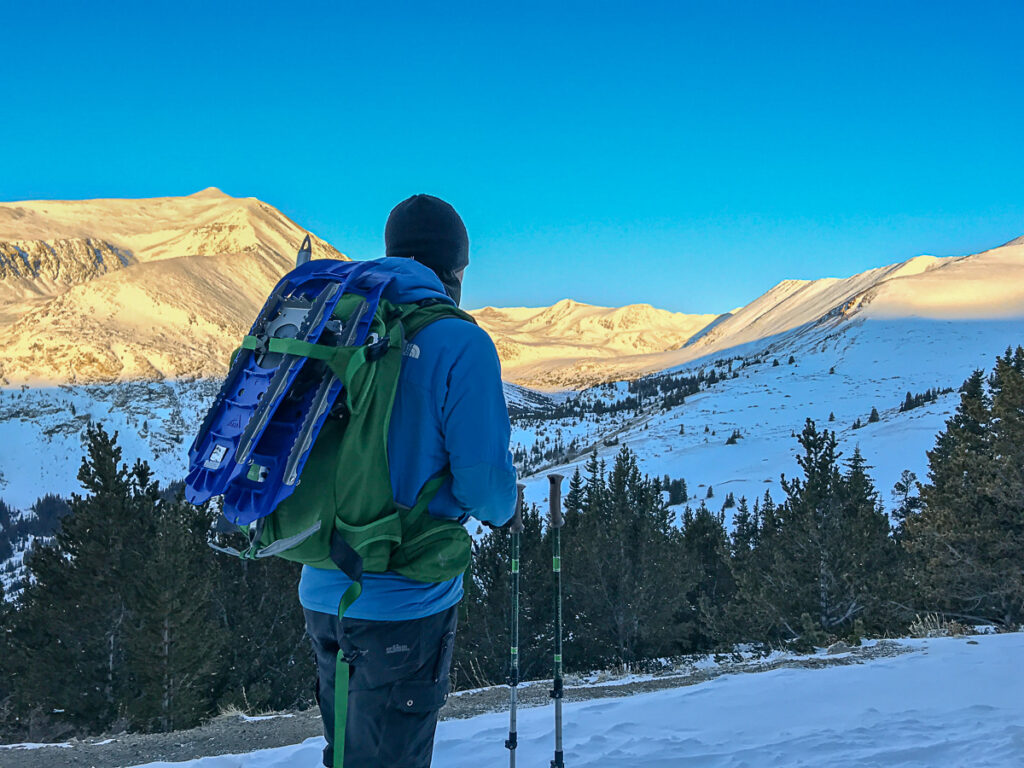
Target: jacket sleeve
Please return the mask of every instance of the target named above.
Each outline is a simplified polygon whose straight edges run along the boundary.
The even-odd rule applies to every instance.
[[[509,447],[511,428],[502,384],[499,359],[491,338],[482,329],[473,326],[465,345],[461,347],[447,377],[447,390],[441,410],[443,434],[452,474],[452,495],[465,514],[494,525],[502,525],[512,518],[516,502],[516,472]]]

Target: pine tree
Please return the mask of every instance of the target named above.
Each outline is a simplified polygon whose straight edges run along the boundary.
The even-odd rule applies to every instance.
[[[912,471],[904,469],[899,480],[894,485],[891,496],[895,505],[891,515],[895,525],[895,535],[898,540],[902,539],[907,519],[915,515],[920,510],[921,504],[920,496],[916,492],[918,488],[917,475]]]
[[[867,472],[869,468],[857,445],[847,464],[842,480],[842,544],[838,552],[840,562],[837,571],[844,586],[845,599],[849,601],[854,621],[840,622],[847,630],[858,624],[861,631],[880,633],[896,627],[900,618],[893,599],[898,595],[899,574],[899,554],[889,521],[879,500],[879,496]]]
[[[635,455],[625,446],[619,451],[612,469],[607,475],[597,465],[595,456],[588,464],[588,479],[584,491],[584,506],[573,525],[567,517],[563,543],[563,568],[566,585],[566,630],[574,641],[566,646],[566,663],[591,667],[603,663],[629,664],[640,658],[672,649],[677,606],[661,597],[678,591],[681,575],[671,551],[677,533],[670,524],[672,517],[654,483],[640,474]]]
[[[0,498],[0,562],[7,560],[13,553],[14,540],[16,536],[10,507]]]
[[[583,507],[584,497],[583,493],[584,483],[582,474],[578,465],[574,470],[573,474],[570,479],[568,491],[563,500],[563,506],[567,515],[578,513]]]
[[[875,627],[885,627],[889,621],[890,586],[895,574],[895,546],[890,537],[887,519],[882,511],[858,449],[851,458],[845,475],[839,472],[836,433],[818,431],[813,421],[808,420],[799,440],[804,452],[796,458],[805,476],[781,482],[789,498],[781,508],[775,536],[763,536],[760,544],[766,551],[765,588],[758,593],[781,636],[801,637],[813,642],[819,632],[835,635],[851,631],[857,618]]]
[[[880,419],[879,412],[878,414],[877,408],[873,407],[871,412],[869,416],[868,423],[877,423]]]
[[[493,530],[474,544],[474,556],[470,570],[464,578],[465,596],[460,607],[460,625],[453,665],[455,684],[461,687],[479,687],[504,682],[509,671],[511,593],[510,530],[504,528]],[[521,535],[520,571],[520,673],[524,680],[543,677],[548,668],[550,641],[550,606],[551,602],[550,549],[545,549],[540,512],[536,505],[530,505],[523,512],[524,530]]]
[[[142,564],[135,548],[138,511],[132,491],[145,482],[121,463],[121,450],[102,426],[90,425],[86,433],[87,454],[77,476],[88,495],[71,497],[72,514],[63,518],[54,543],[34,550],[27,564],[35,581],[24,590],[22,606],[13,622],[11,647],[15,707],[20,719],[60,710],[61,719],[80,729],[109,727],[119,715],[121,703],[131,688],[124,660],[124,642],[131,620],[125,586],[139,573]],[[75,695],[69,695],[68,680],[75,680]]]
[[[726,637],[727,631],[723,625],[724,607],[732,597],[735,587],[729,561],[729,539],[724,526],[724,513],[714,514],[702,503],[695,513],[688,507],[683,515],[682,532],[682,560],[696,577],[685,593],[685,603],[692,615],[683,630],[684,650],[690,652],[713,649]]]
[[[220,663],[229,644],[227,628],[219,625],[214,610],[213,592],[216,586],[217,564],[212,553],[206,546],[206,532],[212,524],[212,514],[204,507],[195,507],[185,502],[181,489],[175,497],[153,498],[148,515],[137,520],[137,534],[145,540],[146,556],[141,570],[127,587],[134,624],[126,639],[126,663],[137,695],[124,705],[132,724],[138,729],[166,731],[190,727],[215,708],[224,681],[217,678],[224,671]],[[147,489],[156,496],[156,486]]]
[[[960,404],[929,453],[929,481],[921,486],[921,512],[907,519],[905,539],[916,583],[920,588],[917,601],[929,610],[940,610],[963,620],[994,623],[1012,628],[1024,620],[1024,578],[1020,566],[1020,552],[1024,542],[1024,520],[1022,516],[1020,461],[1024,456],[1024,354],[1020,349],[998,359],[986,393],[983,372],[975,371],[962,386]]]
[[[217,581],[214,597],[214,608],[227,635],[228,644],[222,659],[223,704],[236,706],[242,710],[285,709],[308,702],[310,676],[313,670],[310,645],[306,638],[303,612],[296,595],[301,569],[298,564],[274,557],[254,562],[216,555]]]

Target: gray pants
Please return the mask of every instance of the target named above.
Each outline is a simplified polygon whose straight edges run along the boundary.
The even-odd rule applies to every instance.
[[[324,752],[324,766],[332,766],[333,757],[334,690],[336,655],[340,646],[351,660],[348,716],[345,745],[345,768],[430,768],[438,712],[448,696],[450,681],[449,675],[457,621],[457,606],[432,616],[408,621],[375,621],[345,618],[342,633],[336,616],[304,609],[306,628],[311,638],[318,669],[317,698],[328,744]]]

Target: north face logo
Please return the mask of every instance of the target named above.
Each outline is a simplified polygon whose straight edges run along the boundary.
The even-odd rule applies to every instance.
[[[401,644],[397,644],[386,648],[386,654],[393,654],[403,652],[407,653],[411,650],[407,645]]]

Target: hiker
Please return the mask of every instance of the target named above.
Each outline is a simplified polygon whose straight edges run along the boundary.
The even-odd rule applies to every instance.
[[[393,572],[364,574],[362,592],[339,622],[338,604],[351,582],[343,572],[304,566],[298,591],[318,666],[317,698],[328,743],[323,756],[324,766],[333,765],[335,657],[340,647],[351,665],[344,753],[345,767],[417,768],[430,766],[438,713],[448,694],[458,604],[463,594],[462,575],[439,583],[415,581]],[[451,473],[427,508],[429,515],[465,522],[470,516],[491,525],[504,525],[513,515],[516,499],[516,474],[509,449],[510,426],[495,347],[488,334],[471,322],[453,317],[434,322],[414,336],[414,345],[404,353],[388,434],[388,457],[394,497],[397,503],[412,507],[425,483],[449,468]],[[386,257],[380,267],[397,275],[397,301],[412,302],[429,299],[460,302],[463,273],[468,263],[468,238],[464,223],[451,205],[430,195],[415,195],[393,208],[385,228]]]

